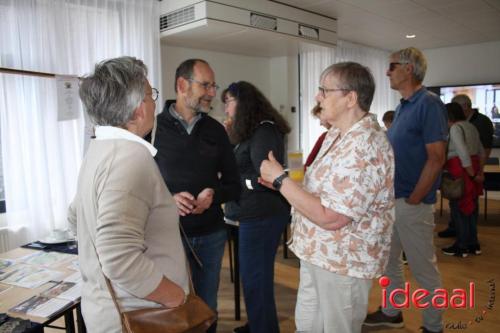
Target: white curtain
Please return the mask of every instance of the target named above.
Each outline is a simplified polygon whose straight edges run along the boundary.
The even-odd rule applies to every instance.
[[[398,93],[391,89],[386,74],[388,63],[389,52],[342,41],[338,41],[336,48],[328,48],[310,45],[303,46],[300,53],[300,80],[301,102],[301,128],[303,129],[301,139],[301,146],[305,156],[309,153],[320,134],[326,130],[319,125],[319,121],[311,115],[310,111],[316,103],[315,98],[318,88],[320,75],[325,68],[334,63],[346,61],[354,61],[370,68],[375,79],[376,89],[370,112],[376,114],[381,122],[382,115],[389,110],[394,110],[399,102],[399,97]]]
[[[150,83],[157,88],[160,81],[159,5],[157,0],[0,0],[0,67],[4,67],[51,73],[82,76],[92,71],[95,64],[105,59],[125,55],[134,56],[143,60],[148,67]],[[53,228],[66,228],[66,210],[75,193],[78,170],[82,159],[85,121],[82,112],[77,120],[57,122],[57,100],[55,79],[24,75],[0,74],[0,131],[7,212],[6,217],[7,225],[13,230],[23,230],[10,239],[11,247],[46,236]]]

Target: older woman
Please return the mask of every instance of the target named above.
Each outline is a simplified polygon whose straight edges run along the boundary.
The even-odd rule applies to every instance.
[[[360,332],[367,311],[368,297],[372,279],[382,274],[388,259],[394,214],[394,192],[393,188],[394,166],[393,152],[385,133],[380,127],[375,116],[368,113],[375,89],[373,76],[367,68],[351,61],[330,66],[321,74],[319,90],[316,98],[323,110],[325,120],[333,126],[328,132],[317,158],[307,170],[303,187],[291,180],[271,153],[261,166],[261,183],[276,188],[293,205],[291,250],[301,259],[300,280],[295,315],[297,332]]]
[[[227,128],[230,140],[235,146],[234,150],[241,180],[242,190],[240,200],[226,203],[225,216],[240,222],[239,231],[239,248],[240,268],[248,321],[246,325],[235,329],[235,332],[261,332],[274,333],[279,332],[279,328],[274,295],[274,261],[280,237],[290,218],[290,207],[280,193],[260,185],[258,181],[260,164],[271,150],[282,164],[285,153],[284,137],[290,130],[286,121],[256,87],[246,81],[239,81],[230,85],[221,95],[230,124]]]
[[[446,107],[448,114],[448,124],[450,129],[447,153],[447,161],[444,168],[455,178],[462,178],[464,182],[464,194],[462,198],[457,200],[450,200],[449,204],[451,217],[456,225],[457,235],[456,242],[451,246],[442,249],[443,253],[447,255],[453,255],[459,257],[466,257],[470,254],[481,254],[480,246],[478,241],[477,232],[478,206],[478,198],[482,193],[482,184],[484,177],[481,165],[484,160],[485,152],[480,140],[479,134],[476,128],[466,118],[462,108],[459,103],[447,103]]]
[[[176,205],[166,187],[153,157],[157,149],[141,138],[153,128],[157,90],[151,87],[147,79],[147,69],[143,62],[131,57],[122,57],[98,63],[93,73],[82,80],[80,88],[80,96],[90,119],[96,124],[95,138],[91,141],[80,170],[77,192],[68,214],[69,224],[77,229],[79,252],[79,262],[83,280],[82,297],[82,312],[89,332],[118,333],[122,331],[119,315],[106,285],[105,276],[110,280],[122,310],[157,307],[161,305],[175,307],[182,304],[189,289],[185,255],[180,237],[179,222]]]

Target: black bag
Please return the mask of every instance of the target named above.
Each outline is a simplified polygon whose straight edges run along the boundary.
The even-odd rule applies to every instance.
[[[448,172],[444,172],[442,175],[441,185],[440,189],[442,197],[443,197],[449,200],[457,200],[462,198],[464,194],[464,189],[465,187],[463,177],[455,178]]]

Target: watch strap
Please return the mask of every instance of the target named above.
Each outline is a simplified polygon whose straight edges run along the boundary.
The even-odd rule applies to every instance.
[[[275,189],[279,191],[282,185],[283,180],[287,177],[288,177],[288,174],[285,172],[279,176],[274,180],[272,184]]]

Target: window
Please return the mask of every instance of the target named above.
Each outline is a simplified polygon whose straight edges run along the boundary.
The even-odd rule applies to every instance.
[[[1,141],[0,142],[0,213],[4,213],[6,212],[5,195],[4,183],[3,172],[2,153],[1,145]],[[0,135],[0,140],[1,140],[1,136]]]

